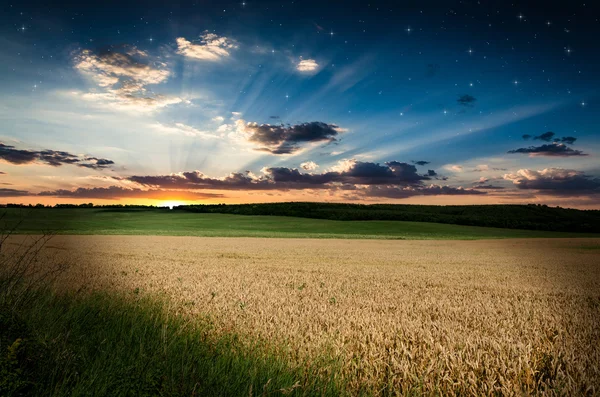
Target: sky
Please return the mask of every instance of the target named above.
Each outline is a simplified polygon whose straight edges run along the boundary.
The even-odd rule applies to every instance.
[[[588,0],[563,2],[515,1],[217,1],[51,1],[8,1],[0,5],[0,203],[182,204],[299,201],[434,204],[539,204],[578,208],[600,208],[600,92],[600,6]]]

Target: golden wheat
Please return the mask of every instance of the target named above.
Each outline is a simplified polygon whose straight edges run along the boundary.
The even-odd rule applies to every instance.
[[[61,282],[68,288],[112,288],[166,293],[173,298],[180,310],[192,316],[210,316],[215,333],[234,331],[252,339],[268,340],[296,365],[307,358],[331,357],[331,362],[323,362],[324,375],[341,365],[339,375],[354,395],[364,391],[376,394],[511,395],[534,394],[559,395],[594,395],[600,393],[600,255],[598,239],[559,239],[472,241],[391,241],[113,236],[60,236],[49,243],[48,252],[59,253],[75,264]]]

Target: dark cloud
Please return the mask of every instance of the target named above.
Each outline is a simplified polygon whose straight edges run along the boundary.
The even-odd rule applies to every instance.
[[[569,144],[574,144],[574,142],[578,139],[574,137],[569,136],[567,137],[563,137],[561,138],[561,142]]]
[[[428,161],[421,161],[423,160],[417,161],[411,160],[412,163],[420,166],[424,166],[428,164],[430,164],[430,162]]]
[[[39,156],[39,152],[24,150],[15,149],[15,146],[10,146],[0,143],[0,158],[10,163],[19,165],[31,163],[37,160]]]
[[[56,167],[68,164],[94,169],[104,169],[115,163],[111,160],[93,157],[82,157],[63,151],[47,150],[37,151],[17,149],[13,146],[11,146],[0,143],[0,158],[12,164],[20,165],[36,163],[41,163]]]
[[[548,142],[552,142],[554,135],[555,137],[555,133],[549,131],[533,138],[535,140],[540,140]]]
[[[45,191],[38,194],[40,196],[45,196],[69,198],[102,199],[106,199],[110,200],[124,198],[147,198],[164,199],[170,196],[174,196],[180,199],[188,198],[193,199],[219,198],[224,196],[221,194],[207,193],[201,192],[177,191],[173,191],[158,189],[145,190],[136,188],[125,188],[118,186],[112,186],[108,187],[78,188],[74,190],[69,190],[61,189],[53,191]]]
[[[248,141],[262,146],[256,150],[268,152],[274,154],[291,154],[301,149],[300,145],[304,143],[325,142],[332,142],[337,141],[336,136],[345,131],[336,125],[316,121],[292,125],[287,125],[281,124],[275,125],[267,124],[247,123],[244,127]]]
[[[427,175],[433,177],[437,176],[438,174],[433,170],[428,170]]]
[[[400,198],[406,198],[416,196],[451,195],[484,195],[488,193],[474,189],[465,189],[461,187],[455,187],[435,185],[428,185],[430,186],[408,187],[384,186],[370,186],[367,188],[362,190],[366,196],[371,197]]]
[[[476,98],[471,95],[467,94],[463,94],[465,95],[461,95],[457,100],[457,103],[462,106],[474,106],[475,102],[476,102]]]
[[[322,173],[302,173],[297,169],[282,167],[263,168],[263,175],[257,176],[249,172],[243,173],[233,173],[223,178],[211,178],[198,171],[158,176],[133,176],[126,179],[152,188],[208,189],[247,190],[300,189],[330,188],[333,184],[340,185],[381,185],[385,184],[392,185],[413,186],[420,185],[423,181],[431,179],[429,175],[419,175],[414,165],[396,161],[391,161],[383,164],[350,160],[341,163],[335,170]]]
[[[568,136],[560,138],[555,138],[555,133],[550,131],[545,133],[538,136],[534,136],[533,139],[536,140],[541,140],[547,142],[559,143],[560,142],[568,144],[573,144],[577,139],[576,137]],[[528,134],[525,134],[521,137],[526,140],[532,138],[532,135]]]
[[[13,197],[28,196],[30,193],[27,191],[13,189],[7,188],[0,188],[0,197]]]
[[[476,188],[482,190],[498,190],[505,189],[505,187],[490,185],[481,185],[481,184],[476,187]]]
[[[504,179],[511,181],[520,189],[530,189],[542,191],[547,194],[570,196],[574,196],[586,194],[600,194],[600,179],[587,175],[583,172],[569,169],[549,168],[540,171],[524,169],[519,170],[516,174],[508,174],[504,175]]]
[[[575,150],[569,147],[564,144],[555,142],[550,144],[544,144],[540,146],[531,146],[527,148],[522,148],[514,150],[508,151],[508,153],[517,153],[528,154],[532,157],[541,156],[564,157],[575,156],[587,156],[587,154],[579,150]]]

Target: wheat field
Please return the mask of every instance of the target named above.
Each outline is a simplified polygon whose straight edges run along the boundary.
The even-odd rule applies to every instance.
[[[249,342],[266,341],[293,365],[318,361],[324,376],[333,375],[351,394],[396,395],[600,395],[600,239],[534,239],[462,241],[402,241],[116,236],[56,236],[46,247],[46,253],[73,265],[59,281],[61,288],[74,290],[113,289],[135,293],[161,293],[169,298],[177,311],[213,324],[213,333],[236,332]]]

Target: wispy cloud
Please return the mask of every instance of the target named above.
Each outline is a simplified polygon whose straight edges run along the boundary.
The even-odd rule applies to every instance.
[[[170,105],[182,102],[181,98],[157,94],[149,90],[148,86],[164,83],[172,74],[165,63],[157,59],[151,59],[148,53],[131,46],[112,47],[112,48],[94,53],[90,50],[86,49],[77,52],[74,57],[74,68],[90,78],[100,87],[100,91],[95,90],[85,93],[75,91],[74,94],[86,100],[108,105],[114,108],[122,108],[143,111],[150,111]]]
[[[215,62],[230,56],[230,51],[233,49],[238,48],[238,44],[234,41],[224,36],[220,36],[216,34],[206,31],[200,36],[200,40],[196,42],[192,42],[182,37],[176,39],[178,53],[186,57],[198,60]]]
[[[319,64],[313,59],[301,59],[296,66],[296,68],[299,72],[308,73],[313,73],[317,71],[319,67]]]

